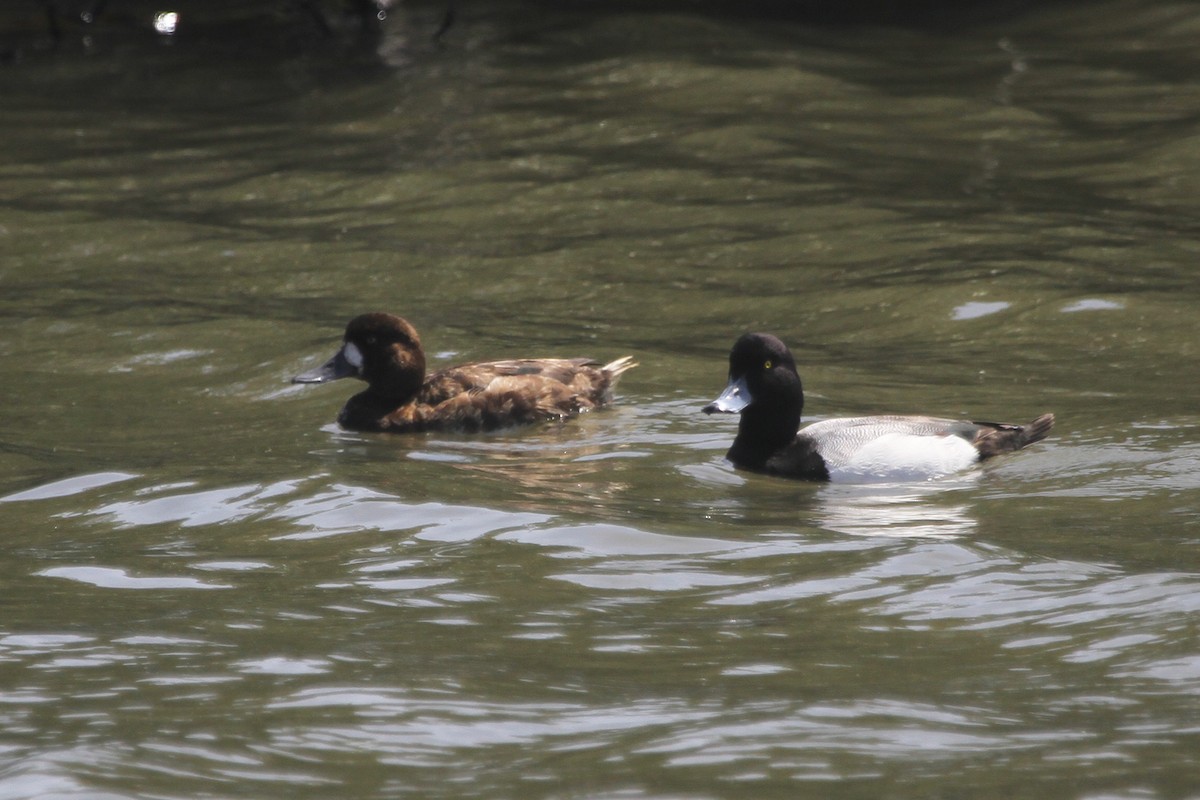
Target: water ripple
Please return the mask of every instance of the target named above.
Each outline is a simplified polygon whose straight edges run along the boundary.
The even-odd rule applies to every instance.
[[[156,589],[224,589],[233,588],[228,584],[211,583],[188,577],[163,577],[131,576],[125,570],[91,566],[76,566],[74,567],[57,567],[43,570],[35,574],[49,577],[62,578],[87,584],[100,588],[145,590]]]

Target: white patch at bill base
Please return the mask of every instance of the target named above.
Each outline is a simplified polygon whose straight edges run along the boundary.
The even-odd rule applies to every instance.
[[[354,366],[357,370],[361,371],[364,363],[363,356],[358,347],[352,342],[346,342],[343,348],[343,354],[347,362]]]

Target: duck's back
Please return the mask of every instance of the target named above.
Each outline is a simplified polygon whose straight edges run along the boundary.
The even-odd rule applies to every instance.
[[[430,405],[438,405],[466,392],[531,391],[561,385],[596,404],[606,401],[605,393],[611,389],[613,374],[605,372],[599,361],[588,359],[512,359],[507,361],[485,361],[449,367],[433,373],[425,381],[416,401]]]
[[[439,429],[469,431],[487,430],[567,417],[599,406],[609,401],[619,376],[635,364],[627,356],[605,365],[587,358],[561,359],[520,359],[459,365],[441,370],[430,375],[413,401],[391,411],[382,422],[382,429],[396,431]]]

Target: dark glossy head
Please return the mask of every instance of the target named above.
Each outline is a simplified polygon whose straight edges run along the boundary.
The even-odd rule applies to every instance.
[[[729,357],[729,383],[716,400],[704,407],[704,413],[740,413],[751,407],[789,408],[795,405],[797,416],[803,403],[802,388],[793,357],[785,344],[775,336],[763,333],[746,333],[735,342]]]
[[[760,333],[747,333],[739,338],[730,352],[728,385],[718,398],[703,409],[707,413],[740,413],[738,433],[726,457],[739,468],[762,469],[772,457],[795,440],[803,406],[803,391],[793,358],[786,346],[776,336]]]
[[[372,394],[403,401],[415,396],[424,381],[425,369],[424,354],[416,330],[405,320],[397,316],[381,312],[373,312],[358,316],[349,322],[344,335],[342,347],[322,366],[294,377],[293,383],[321,383],[347,377],[355,377],[368,382]]]

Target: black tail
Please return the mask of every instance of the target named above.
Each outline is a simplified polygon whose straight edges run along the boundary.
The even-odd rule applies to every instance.
[[[1038,417],[1027,425],[1019,425],[982,422],[974,423],[981,426],[974,440],[974,444],[982,459],[1009,452],[1015,451],[1046,438],[1056,421],[1052,413],[1046,413]]]

